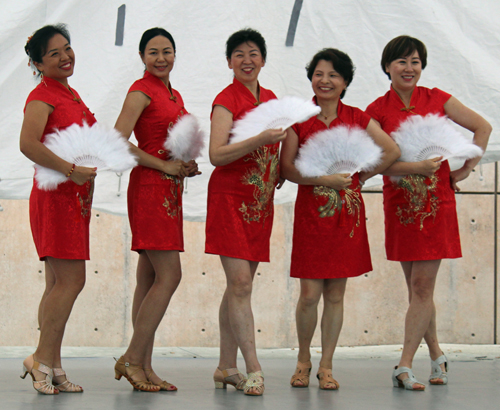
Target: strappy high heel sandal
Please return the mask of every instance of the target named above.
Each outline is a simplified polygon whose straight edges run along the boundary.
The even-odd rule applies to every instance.
[[[319,381],[319,388],[325,390],[338,390],[340,386],[338,382],[333,378],[332,374],[332,370],[321,367],[319,367],[317,375],[317,377]]]
[[[418,381],[414,375],[411,368],[404,367],[400,367],[396,366],[394,370],[392,375],[392,379],[394,387],[398,387],[403,388],[406,390],[423,391],[425,390],[425,385]],[[408,378],[401,380],[396,376],[406,373],[408,374]],[[421,387],[415,386],[416,384],[423,386]]]
[[[243,374],[236,368],[232,368],[221,370],[217,367],[214,373],[213,378],[216,389],[226,389],[228,384],[233,386],[238,390],[243,391],[247,380]],[[231,377],[237,375],[238,377],[238,383],[233,380],[230,380]]]
[[[64,376],[66,380],[63,382],[59,384],[54,384],[54,387],[60,391],[58,392],[71,393],[82,393],[84,389],[80,386],[71,382],[67,379],[66,372],[61,368],[53,368],[53,377],[57,377]]]
[[[295,372],[292,377],[290,383],[292,387],[296,387],[301,388],[309,386],[311,369],[312,369],[312,364],[310,361],[303,363],[298,360]]]
[[[156,386],[159,386],[161,391],[166,391],[171,392],[176,391],[178,390],[176,386],[164,380],[159,384],[156,384],[150,380],[150,377],[154,370],[150,369],[144,369],[144,371],[149,382]]]
[[[142,366],[130,364],[130,363],[125,361],[123,356],[117,360],[114,368],[115,372],[115,379],[120,380],[124,376],[134,388],[134,389],[147,392],[158,392],[161,388],[146,380],[133,380],[132,377],[139,372],[143,370]]]
[[[244,389],[244,394],[254,396],[262,396],[264,392],[265,388],[264,383],[264,375],[262,371],[248,373],[248,379],[245,384]]]
[[[29,373],[32,378],[33,384],[34,389],[38,392],[42,394],[49,395],[54,395],[59,394],[59,390],[52,384],[52,379],[53,373],[51,368],[43,364],[36,361],[33,355],[31,355],[23,361],[23,373],[20,377],[24,380]],[[36,370],[46,375],[43,380],[36,380],[32,370]]]
[[[447,374],[448,368],[448,362],[447,358],[444,353],[434,361],[431,358],[431,370],[432,372],[428,382],[433,385],[446,385],[448,382],[448,378]],[[440,366],[443,363],[445,367],[445,371],[443,372]]]

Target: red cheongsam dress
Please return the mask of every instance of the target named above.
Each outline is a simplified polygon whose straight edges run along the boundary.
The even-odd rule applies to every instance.
[[[269,262],[269,244],[273,221],[273,201],[275,187],[279,179],[279,143],[266,145],[229,164],[216,167],[211,176],[208,187],[206,231],[206,244],[204,252],[252,261]],[[219,105],[229,110],[233,116],[233,121],[236,121],[259,104],[276,98],[272,91],[260,87],[260,101],[256,100],[252,93],[235,78],[233,83],[224,89],[214,100],[213,107]]]
[[[305,279],[327,279],[353,277],[371,271],[372,267],[366,227],[365,209],[359,182],[359,174],[356,173],[349,188],[338,191],[332,188],[323,186],[299,185],[296,199],[290,276]],[[339,100],[336,119],[331,122],[329,128],[342,125],[366,129],[370,120],[369,116],[359,109],[345,105]],[[299,138],[299,149],[313,134],[328,129],[325,124],[314,116],[307,121],[293,126],[294,130]]]
[[[450,183],[450,169],[448,161],[443,161],[438,171],[430,178],[415,174],[406,176],[396,184],[385,176],[383,189],[386,237],[385,242],[388,260],[401,261],[432,260],[461,257],[461,250],[455,199],[455,195]],[[389,91],[369,105],[366,112],[381,124],[382,129],[389,134],[398,129],[399,125],[412,115],[421,115],[434,114],[445,115],[444,105],[452,96],[436,88],[430,89],[422,87],[416,87],[411,97],[410,106],[406,106],[392,87]]]
[[[128,190],[128,212],[132,235],[132,250],[140,252],[142,250],[184,250],[183,237],[183,224],[182,203],[183,181],[177,176],[173,176],[154,169],[138,165],[131,172]],[[168,87],[158,78],[146,71],[143,78],[135,82],[128,92],[141,92],[150,98],[150,104],[144,109],[135,126],[134,133],[138,143],[138,147],[147,153],[163,160],[170,160],[169,152],[163,146],[169,131],[181,116],[187,114],[181,95],[175,90]]]
[[[89,260],[89,228],[94,184],[90,181],[80,186],[69,180],[61,184],[54,190],[46,191],[39,188],[35,178],[29,202],[30,223],[34,241],[40,261],[50,257],[61,259]],[[49,116],[41,139],[43,143],[47,134],[53,133],[55,129],[62,130],[74,124],[83,125],[84,120],[91,126],[97,121],[74,89],[69,89],[57,81],[45,76],[43,80],[29,95],[25,105],[33,101],[41,101],[53,107],[53,111]]]

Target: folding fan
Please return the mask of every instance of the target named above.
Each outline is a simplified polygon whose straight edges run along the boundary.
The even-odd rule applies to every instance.
[[[377,145],[373,141],[366,131],[358,127],[350,127],[341,125],[312,135],[299,150],[295,165],[302,176],[307,177],[316,177],[340,173],[345,173],[352,175],[360,171],[368,171],[372,170],[380,163],[382,155],[382,149]]]
[[[44,145],[55,154],[61,158],[77,166],[96,167],[98,172],[108,170],[116,172],[122,172],[137,165],[137,158],[129,151],[129,144],[123,136],[115,129],[108,129],[97,123],[90,127],[87,123],[82,125],[74,124],[63,130],[57,130],[53,133],[46,136]],[[47,190],[55,190],[59,184],[66,182],[68,179],[63,173],[35,164],[36,172],[35,177],[40,189]]]
[[[164,148],[170,152],[172,158],[181,160],[187,162],[200,156],[203,148],[204,148],[204,134],[199,125],[197,119],[192,115],[188,114],[181,117],[171,129],[169,132],[164,144]]]
[[[229,144],[237,143],[257,135],[268,129],[286,129],[293,125],[305,121],[318,113],[322,110],[311,101],[304,100],[298,97],[291,96],[287,96],[279,100],[275,99],[261,104],[254,109],[250,111],[242,118],[235,122],[234,126],[231,132],[232,136],[230,139]]]

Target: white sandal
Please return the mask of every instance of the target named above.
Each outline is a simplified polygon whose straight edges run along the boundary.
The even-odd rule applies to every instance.
[[[405,367],[400,367],[396,366],[393,372],[392,377],[394,387],[400,387],[406,390],[424,391],[426,386],[417,380],[412,371],[412,369]],[[408,374],[408,378],[401,380],[396,376],[406,373]],[[423,388],[414,388],[415,384],[423,385]]]
[[[431,370],[432,372],[428,382],[433,385],[446,385],[448,382],[447,372],[448,370],[448,362],[447,357],[443,354],[435,360],[436,361],[431,360]],[[445,367],[445,371],[443,372],[440,366],[443,363]]]

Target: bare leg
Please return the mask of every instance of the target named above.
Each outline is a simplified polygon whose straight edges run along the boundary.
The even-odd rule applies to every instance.
[[[424,261],[402,262],[403,270],[407,279],[410,297],[410,305],[406,315],[405,326],[405,337],[402,356],[398,367],[405,367],[412,368],[412,362],[419,345],[430,326],[433,315],[435,315],[435,309],[433,301],[433,295],[437,273],[440,265],[441,260],[433,260],[429,261]],[[398,376],[401,380],[406,378],[408,374],[404,373]],[[420,385],[421,389],[425,386]]]
[[[326,369],[331,369],[332,365],[333,355],[336,347],[343,323],[344,301],[344,297],[347,281],[346,277],[341,279],[326,279],[323,292],[324,307],[321,324],[322,338],[322,354],[320,366]]]
[[[61,361],[60,352],[66,324],[77,297],[83,288],[85,283],[85,261],[81,260],[75,260],[55,259],[48,256],[46,264],[48,268],[48,275],[55,278],[54,284],[49,293],[44,296],[41,320],[40,340],[37,348],[34,354],[36,360],[52,368],[57,367],[61,367]],[[44,378],[44,375],[34,370],[35,377],[39,380]],[[55,384],[62,382],[59,380],[55,380]]]
[[[221,356],[219,364],[220,368],[235,367],[236,363],[236,345],[240,348],[245,361],[247,372],[254,372],[262,370],[257,358],[255,343],[254,323],[251,305],[252,282],[258,263],[249,261],[221,256],[221,260],[227,279],[227,288],[221,306],[220,316],[221,322]]]
[[[154,282],[142,300],[139,307],[139,299],[145,290],[139,290],[137,294],[137,302],[134,306],[136,310],[134,325],[134,333],[132,339],[128,348],[124,355],[125,360],[133,364],[140,365],[144,368],[146,364],[150,364],[155,332],[165,313],[171,298],[175,291],[181,279],[181,268],[179,255],[179,251],[158,251],[146,250],[145,253],[150,262],[150,265],[154,268],[155,276]],[[146,376],[142,370],[133,376],[132,379],[137,380],[146,380]],[[140,260],[138,269],[144,268],[145,271],[150,271],[149,265],[144,259]],[[147,272],[144,274],[146,283],[148,277]],[[138,273],[138,277],[142,277],[142,273]]]
[[[43,308],[45,300],[47,296],[50,292],[55,284],[55,275],[47,261],[44,262],[45,280],[45,284],[46,286],[39,305],[38,314],[38,324],[40,330],[43,320]]]

